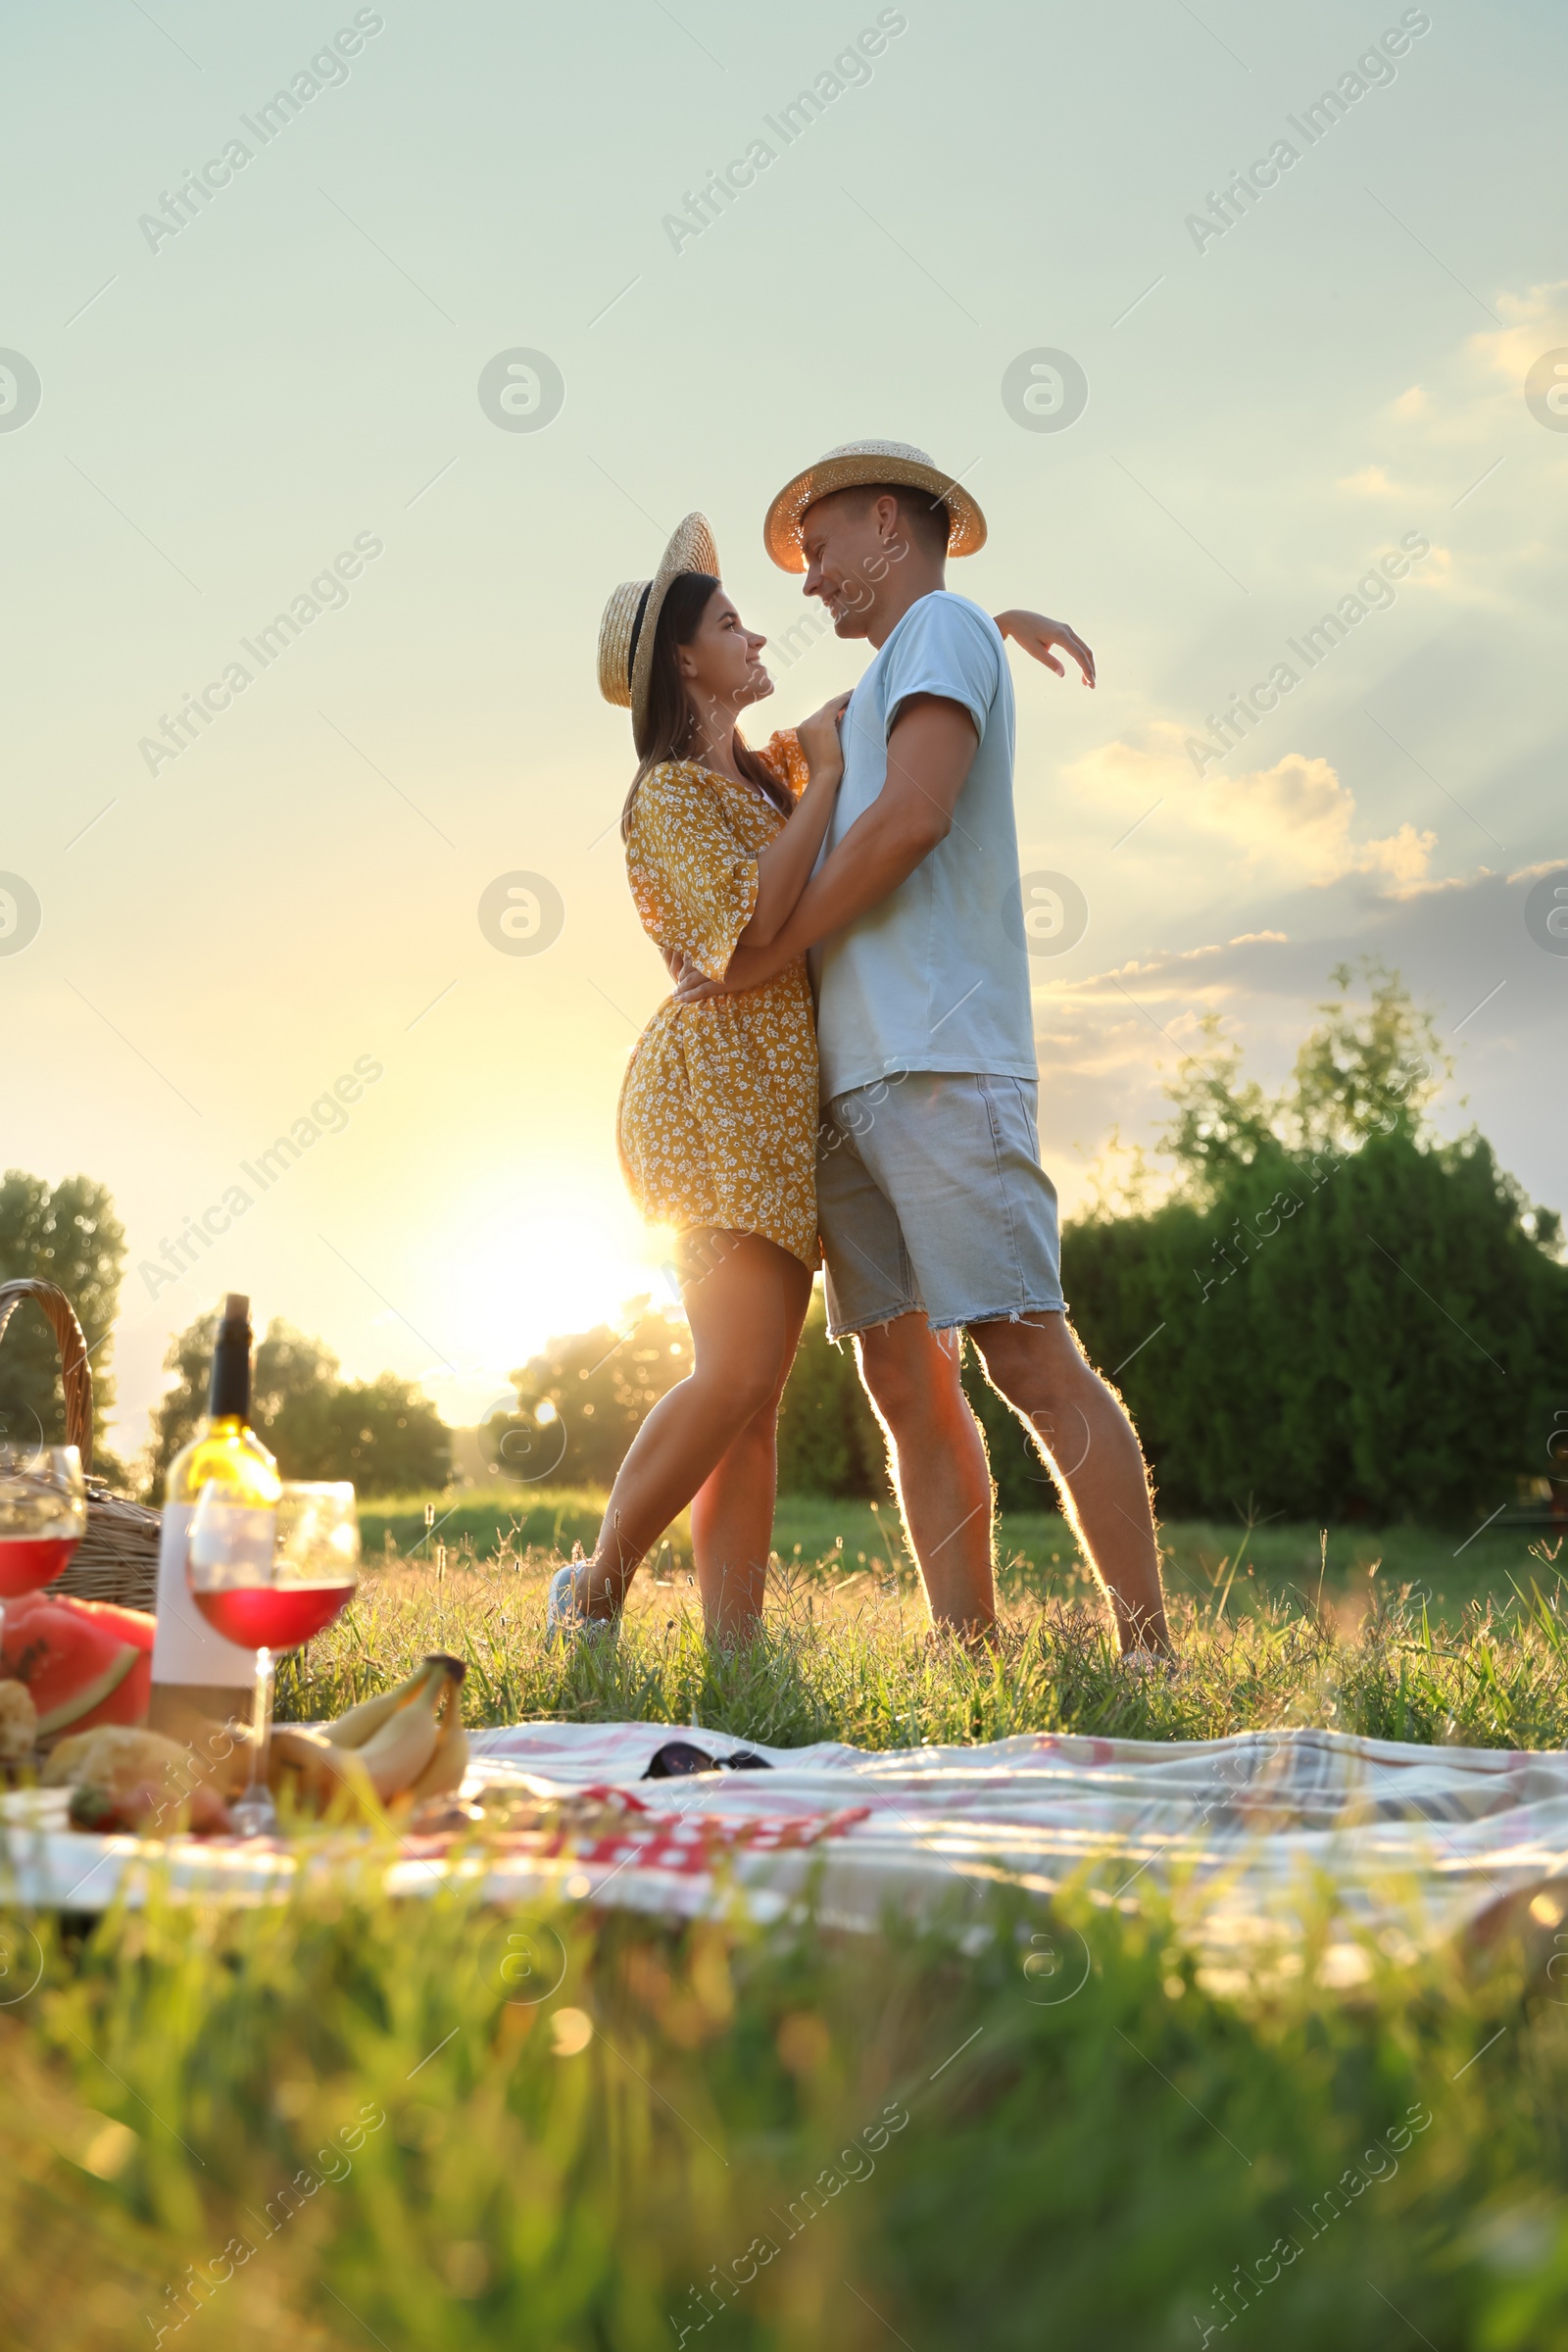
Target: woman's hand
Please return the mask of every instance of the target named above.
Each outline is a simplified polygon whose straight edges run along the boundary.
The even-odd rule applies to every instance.
[[[678,1004],[689,1004],[708,1001],[716,996],[739,993],[722,982],[710,981],[684,949],[663,950],[663,958],[672,986],[672,1000]]]
[[[682,1005],[706,1002],[717,996],[733,993],[723,983],[710,981],[683,952],[676,951],[666,958],[674,984],[674,1002]]]
[[[1097,682],[1093,652],[1071,627],[1027,610],[1011,609],[994,616],[1002,636],[1012,639],[1035,659],[1060,676],[1066,676],[1062,662],[1054,657],[1052,648],[1059,648],[1073,660],[1081,671],[1083,683],[1092,689]]]
[[[808,766],[810,783],[835,787],[842,778],[844,758],[839,724],[851,697],[848,691],[833,698],[798,726],[797,736]]]

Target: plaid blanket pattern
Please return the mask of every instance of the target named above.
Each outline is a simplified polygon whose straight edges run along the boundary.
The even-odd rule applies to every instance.
[[[467,1845],[440,1836],[402,1840],[385,1869],[394,1890],[417,1895],[454,1870],[510,1905],[558,1897],[687,1915],[738,1902],[765,1921],[810,1897],[831,1924],[873,1929],[890,1909],[909,1917],[963,1910],[999,1881],[1047,1899],[1070,1877],[1085,1876],[1101,1900],[1135,1905],[1146,1887],[1161,1888],[1209,1960],[1257,1961],[1263,1947],[1298,1933],[1307,1889],[1327,1885],[1346,1927],[1420,1943],[1473,1929],[1493,1908],[1559,1884],[1568,1914],[1568,1753],[1420,1747],[1302,1727],[1172,1744],[1041,1734],[981,1745],[871,1752],[830,1742],[786,1751],[748,1743],[773,1768],[646,1782],[649,1761],[673,1735],[670,1725],[541,1723],[475,1734],[467,1793],[506,1788],[534,1800],[531,1826]],[[203,1897],[281,1891],[298,1874],[351,1866],[355,1845],[302,1852],[224,1840],[96,1838],[66,1831],[59,1810],[0,1799],[7,1892],[21,1902],[92,1911],[156,1866]],[[694,1726],[679,1734],[720,1760],[741,1743]]]
[[[735,1822],[787,1812],[837,1823],[821,1853],[764,1860],[740,1846],[730,1859],[733,1882],[777,1897],[797,1896],[814,1875],[822,1909],[846,1925],[873,1926],[887,1904],[927,1912],[941,1896],[1003,1879],[1046,1896],[1080,1872],[1108,1899],[1133,1899],[1144,1883],[1166,1891],[1202,1942],[1216,1952],[1297,1929],[1306,1888],[1328,1886],[1346,1922],[1373,1930],[1393,1924],[1423,1940],[1463,1931],[1496,1904],[1568,1878],[1568,1753],[1433,1748],[1298,1727],[1207,1741],[1170,1743],[1040,1734],[980,1745],[868,1753],[831,1742],[789,1751],[757,1746],[775,1769],[643,1786],[639,1793],[687,1818]],[[487,1780],[537,1775],[562,1786],[635,1781],[670,1732],[665,1726],[530,1724],[478,1736],[476,1766]],[[738,1743],[695,1729],[690,1739],[720,1757]],[[636,1889],[607,1887],[604,1900],[641,1901]]]

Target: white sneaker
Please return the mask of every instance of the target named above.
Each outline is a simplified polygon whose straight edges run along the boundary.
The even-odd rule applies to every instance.
[[[552,1575],[547,1590],[546,1648],[553,1648],[569,1637],[591,1628],[595,1624],[576,1596],[575,1582],[578,1568],[586,1564],[578,1559],[564,1564]]]

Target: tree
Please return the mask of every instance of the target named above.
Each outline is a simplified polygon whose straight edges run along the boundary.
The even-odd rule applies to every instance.
[[[444,1485],[451,1472],[451,1436],[434,1407],[415,1387],[386,1373],[372,1383],[339,1384],[337,1358],[321,1344],[275,1318],[254,1352],[252,1425],[288,1479],[352,1479],[363,1495]],[[174,1339],[165,1359],[176,1382],[154,1411],[149,1490],[160,1495],[168,1467],[206,1411],[210,1365],[218,1328],[218,1313],[210,1311]]]
[[[160,1497],[168,1468],[206,1412],[211,1362],[220,1323],[216,1309],[201,1316],[171,1343],[164,1368],[175,1375],[175,1382],[153,1411],[153,1432],[148,1474],[150,1493]],[[275,1425],[286,1403],[331,1390],[338,1372],[338,1360],[318,1341],[310,1340],[282,1320],[274,1318],[255,1351],[252,1387],[252,1426],[274,1453]]]
[[[1356,966],[1342,963],[1330,973],[1338,994],[1318,1007],[1323,1019],[1299,1049],[1285,1104],[1285,1133],[1298,1145],[1314,1150],[1352,1151],[1376,1134],[1402,1133],[1418,1139],[1430,1135],[1429,1105],[1453,1067],[1427,1010],[1414,1006],[1398,976],[1376,957],[1364,956]],[[1357,970],[1367,985],[1369,1004],[1363,1012],[1353,1008],[1348,996]]]
[[[369,1383],[324,1384],[285,1399],[269,1423],[266,1439],[285,1476],[302,1479],[352,1479],[361,1497],[445,1487],[452,1474],[452,1437],[433,1403],[409,1383],[385,1372]]]
[[[45,1180],[12,1169],[0,1183],[0,1280],[43,1279],[55,1282],[70,1299],[86,1338],[94,1379],[93,1408],[95,1460],[106,1475],[122,1476],[119,1463],[98,1445],[114,1390],[109,1361],[124,1252],[123,1236],[107,1188],[82,1175],[69,1177],[52,1189]],[[0,1437],[23,1443],[64,1444],[64,1407],[57,1344],[36,1303],[24,1300],[15,1311],[0,1347]]]
[[[1209,1051],[1190,1057],[1166,1091],[1176,1110],[1163,1136],[1163,1151],[1176,1161],[1182,1188],[1197,1195],[1223,1170],[1247,1163],[1274,1139],[1278,1108],[1257,1082],[1241,1077],[1242,1050],[1238,1043],[1221,1038],[1218,1015],[1208,1014],[1200,1024]]]
[[[691,1342],[686,1326],[652,1308],[646,1295],[627,1303],[619,1333],[605,1323],[588,1332],[551,1339],[545,1349],[510,1376],[517,1392],[517,1413],[494,1416],[488,1427],[488,1446],[503,1475],[526,1478],[547,1474],[556,1484],[610,1486],[635,1435],[652,1406],[691,1370]]]
[[[1089,1217],[1069,1229],[1064,1245],[1065,1285],[1076,1322],[1096,1361],[1120,1375],[1167,1510],[1226,1513],[1252,1504],[1300,1516],[1466,1518],[1507,1500],[1517,1479],[1545,1475],[1553,1412],[1568,1396],[1568,1282],[1556,1213],[1533,1207],[1477,1133],[1445,1142],[1433,1135],[1427,1109],[1444,1066],[1429,1025],[1393,975],[1371,964],[1365,1008],[1348,1004],[1349,971],[1298,1056],[1293,1084],[1272,1100],[1244,1078],[1233,1048],[1189,1068],[1172,1091],[1177,1113],[1166,1141],[1178,1164],[1173,1192],[1157,1208],[1127,1218]]]
[[[1187,1059],[1166,1091],[1176,1112],[1165,1131],[1162,1147],[1176,1163],[1179,1189],[1196,1200],[1235,1168],[1281,1144],[1310,1151],[1353,1151],[1373,1133],[1430,1137],[1429,1105],[1452,1067],[1428,1011],[1413,1004],[1398,976],[1376,957],[1366,956],[1356,965],[1341,964],[1330,973],[1337,994],[1318,1007],[1322,1018],[1298,1051],[1292,1081],[1274,1096],[1242,1074],[1242,1048],[1222,1036],[1218,1016],[1209,1014],[1202,1024],[1209,1051]],[[1349,992],[1358,973],[1367,987],[1366,1007],[1353,1004]]]

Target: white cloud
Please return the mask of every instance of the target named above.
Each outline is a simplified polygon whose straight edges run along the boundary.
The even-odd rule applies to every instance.
[[[1303,880],[1320,888],[1354,872],[1382,874],[1393,884],[1408,884],[1425,874],[1437,837],[1403,824],[1391,837],[1354,840],[1355,802],[1328,760],[1291,753],[1268,768],[1236,776],[1212,775],[1197,788],[1195,814],[1207,829],[1229,840],[1253,865],[1287,863]]]
[[[1354,473],[1342,477],[1335,486],[1342,493],[1369,498],[1408,499],[1409,493],[1401,486],[1392,481],[1385,467],[1378,465],[1366,465]]]
[[[1568,343],[1568,279],[1535,285],[1525,295],[1500,294],[1497,302],[1505,322],[1496,332],[1482,331],[1469,339],[1469,348],[1515,393],[1520,391],[1532,367],[1544,352]]]
[[[1461,477],[1449,489],[1449,467],[1465,450],[1499,455],[1499,426],[1514,421],[1529,369],[1545,351],[1568,345],[1568,279],[1532,286],[1526,293],[1499,292],[1495,299],[1502,325],[1466,336],[1461,347],[1440,364],[1434,383],[1413,385],[1388,405],[1385,414],[1403,427],[1420,427],[1400,438],[1400,458],[1406,473],[1429,473],[1424,495],[1449,504],[1467,486]],[[1336,486],[1373,496],[1385,466],[1371,462]]]
[[[1229,846],[1243,867],[1242,880],[1325,887],[1354,873],[1380,876],[1392,894],[1402,893],[1425,879],[1437,836],[1404,823],[1392,835],[1356,839],[1354,796],[1327,760],[1289,752],[1271,766],[1232,776],[1219,772],[1196,780],[1181,727],[1158,720],[1134,738],[1100,747],[1068,771],[1069,786],[1088,802],[1109,798],[1130,808],[1144,808],[1158,795],[1178,804],[1189,824]]]

